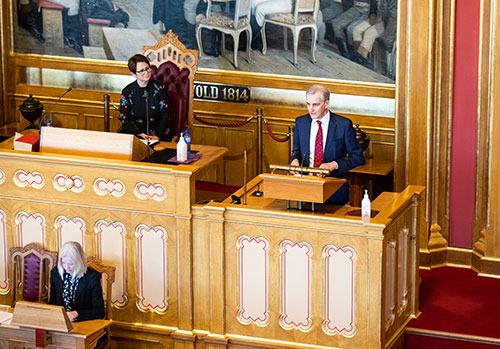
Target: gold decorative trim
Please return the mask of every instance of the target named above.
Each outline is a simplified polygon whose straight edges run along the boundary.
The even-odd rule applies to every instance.
[[[450,247],[432,250],[422,249],[420,251],[420,266],[422,269],[433,268],[443,266],[450,266],[466,268],[470,268],[482,276],[486,276],[500,278],[500,259],[496,258],[490,258],[486,257],[474,250]]]
[[[430,330],[408,327],[406,329],[406,333],[416,335],[427,336],[439,338],[450,339],[464,341],[469,342],[489,344],[498,345],[500,344],[500,339],[496,338],[479,336],[441,331]]]

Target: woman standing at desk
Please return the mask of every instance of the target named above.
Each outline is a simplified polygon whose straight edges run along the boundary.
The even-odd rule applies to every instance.
[[[170,118],[168,106],[168,94],[165,86],[161,83],[151,79],[151,69],[149,60],[143,55],[137,54],[128,59],[128,67],[132,76],[137,79],[122,90],[120,105],[120,111],[119,120],[123,123],[118,132],[133,134],[143,139],[147,139],[148,124],[147,121],[149,118],[149,138],[151,141],[156,140],[167,140],[168,129]]]
[[[49,304],[64,306],[70,321],[79,321],[97,319],[103,319],[105,314],[101,283],[101,274],[91,268],[87,267],[85,254],[81,246],[78,242],[71,241],[65,243],[59,252],[58,265],[51,270],[50,281],[50,295]]]

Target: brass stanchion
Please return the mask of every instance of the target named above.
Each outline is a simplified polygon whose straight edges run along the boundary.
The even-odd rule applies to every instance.
[[[257,108],[257,150],[256,154],[257,160],[257,165],[256,167],[257,171],[256,175],[262,174],[263,154],[262,128],[263,116],[263,112],[261,107]]]
[[[109,111],[110,105],[110,95],[106,94],[103,95],[104,107],[104,130],[105,132],[109,132],[110,128],[110,109]]]
[[[289,137],[289,165],[292,160],[291,158],[293,154],[294,146],[294,125],[290,125],[288,126],[289,132],[288,131]]]

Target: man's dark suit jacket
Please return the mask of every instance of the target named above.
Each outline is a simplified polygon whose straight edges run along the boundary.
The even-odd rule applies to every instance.
[[[86,273],[80,278],[76,291],[75,304],[75,309],[78,313],[77,321],[80,321],[104,318],[105,313],[101,281],[101,274],[93,269],[92,268],[88,268]],[[56,266],[51,271],[50,281],[51,285],[50,292],[49,304],[55,305],[64,306],[63,295],[62,297],[63,287],[63,281]]]
[[[348,171],[365,163],[361,147],[356,137],[351,120],[330,112],[330,118],[327,135],[326,143],[324,147],[323,163],[336,161],[338,165],[338,169],[334,170],[331,175],[337,177],[345,178]],[[310,149],[310,140],[311,124],[312,118],[309,114],[298,117],[295,121],[295,134],[293,152],[291,160],[298,159],[300,164],[306,167],[310,166],[309,161],[310,154],[315,151]],[[348,202],[349,198],[348,184],[346,182],[342,187],[327,200],[327,203],[334,204],[343,205]]]

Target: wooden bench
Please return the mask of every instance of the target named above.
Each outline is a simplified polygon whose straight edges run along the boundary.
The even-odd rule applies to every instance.
[[[64,48],[63,18],[62,12],[64,7],[58,4],[45,0],[38,0],[38,11],[42,13],[42,17],[43,33],[47,44],[52,45],[57,48]]]
[[[102,27],[108,27],[111,21],[106,19],[88,18],[87,20],[88,28],[88,32],[89,46],[103,47],[103,32]]]

